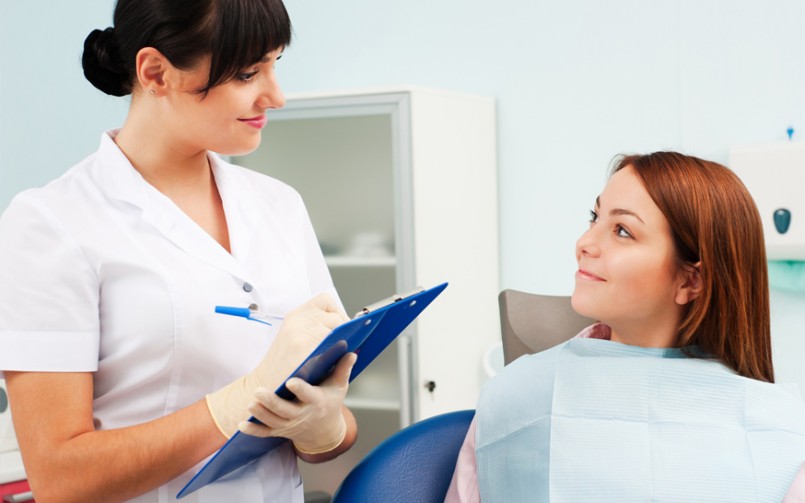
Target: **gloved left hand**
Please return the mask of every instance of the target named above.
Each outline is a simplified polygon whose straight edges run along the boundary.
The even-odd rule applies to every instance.
[[[356,353],[348,353],[340,359],[332,374],[318,386],[314,386],[298,378],[290,379],[285,385],[298,399],[294,401],[284,400],[267,388],[258,388],[255,392],[256,401],[249,406],[248,411],[263,424],[246,421],[240,423],[239,428],[243,433],[260,437],[282,437],[290,439],[298,451],[309,454],[317,454],[330,451],[339,446],[345,437],[347,429],[341,408],[348,388],[350,374],[357,358]]]

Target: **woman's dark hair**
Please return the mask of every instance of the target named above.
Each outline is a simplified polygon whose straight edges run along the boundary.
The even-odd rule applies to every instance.
[[[191,69],[202,57],[209,55],[211,59],[207,84],[197,91],[204,94],[217,85],[227,82],[244,69],[256,63],[268,53],[290,44],[292,31],[289,17],[282,0],[118,0],[114,12],[113,27],[92,31],[85,40],[82,61],[85,77],[97,88],[110,95],[123,96],[132,93],[135,77],[135,59],[139,50],[145,47],[152,47],[160,51],[176,68]]]
[[[770,330],[770,315],[768,277],[762,221],[754,201],[742,182],[733,172],[720,164],[673,152],[658,152],[647,155],[622,156],[613,167],[612,173],[630,166],[670,224],[678,260],[682,263],[699,264],[702,286],[699,296],[689,303],[677,332],[677,345],[681,347],[695,345],[717,358],[740,375],[774,383]]]

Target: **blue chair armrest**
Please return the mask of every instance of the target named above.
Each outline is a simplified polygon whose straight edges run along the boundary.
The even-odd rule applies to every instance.
[[[368,454],[345,478],[333,498],[332,503],[376,502],[391,503],[442,503],[451,481],[459,451],[474,415],[475,410],[464,410],[439,415],[418,422],[396,433],[384,441]]]

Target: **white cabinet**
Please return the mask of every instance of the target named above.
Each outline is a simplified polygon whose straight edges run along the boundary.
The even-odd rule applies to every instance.
[[[499,286],[498,223],[495,108],[491,98],[418,88],[405,88],[365,92],[289,96],[285,108],[269,112],[261,146],[250,155],[233,158],[233,162],[270,175],[294,186],[304,199],[342,301],[350,313],[393,293],[450,282],[445,292],[349,387],[348,404],[359,422],[359,441],[350,452],[328,464],[303,468],[307,488],[332,492],[348,469],[380,441],[409,423],[446,411],[474,407],[484,375],[482,365],[483,351],[499,340],[497,297]]]

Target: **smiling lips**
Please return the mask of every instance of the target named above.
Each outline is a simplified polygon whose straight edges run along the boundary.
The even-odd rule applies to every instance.
[[[267,122],[267,118],[265,114],[249,118],[241,119],[237,119],[240,121],[253,127],[257,129],[261,129],[265,126]]]
[[[593,281],[605,281],[604,279],[589,272],[579,269],[576,274],[576,278],[579,279]]]

